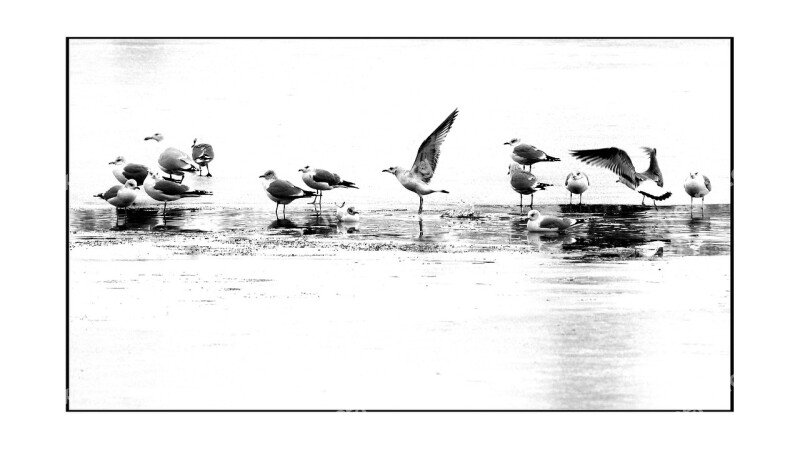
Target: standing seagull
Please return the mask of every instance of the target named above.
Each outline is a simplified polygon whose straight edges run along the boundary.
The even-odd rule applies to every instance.
[[[657,207],[655,201],[663,201],[671,196],[671,192],[667,191],[663,193],[663,177],[657,161],[655,148],[641,147],[650,158],[649,168],[643,172],[636,172],[631,159],[625,151],[611,146],[610,148],[583,150],[574,150],[570,152],[575,158],[585,163],[605,168],[620,176],[617,181],[642,195],[642,205],[644,205],[645,196],[653,199],[653,204]],[[655,189],[651,183],[656,184],[660,189]]]
[[[307,166],[298,170],[303,173],[301,176],[305,184],[317,191],[318,197],[315,196],[311,204],[315,204],[318,198],[321,206],[322,191],[331,190],[335,188],[357,188],[354,183],[343,180],[337,174],[321,169],[317,169]]]
[[[272,201],[276,202],[276,218],[278,218],[278,206],[283,205],[283,216],[285,220],[285,206],[295,200],[301,198],[311,197],[316,195],[314,192],[308,191],[295,186],[291,182],[279,179],[273,170],[268,170],[258,178],[263,178],[262,185],[267,195]]]
[[[167,202],[174,201],[182,198],[193,197],[197,197],[207,195],[212,195],[212,192],[200,190],[191,190],[188,186],[165,180],[158,174],[151,173],[144,185],[145,192],[152,198],[157,201],[164,201],[164,209],[163,214],[166,215]]]
[[[438,160],[441,150],[441,145],[452,126],[454,120],[458,113],[458,109],[455,109],[433,132],[421,145],[411,170],[406,170],[400,167],[392,167],[381,171],[390,173],[396,176],[397,180],[407,189],[415,193],[419,196],[420,204],[418,214],[422,215],[423,203],[423,196],[434,192],[449,193],[447,190],[435,190],[430,188],[428,184],[432,178],[437,165]]]
[[[180,184],[182,182],[186,172],[193,172],[198,170],[192,163],[189,155],[182,151],[172,147],[167,147],[160,155],[158,159],[158,165],[164,172],[168,174],[172,181],[172,175],[181,175]],[[159,132],[151,136],[147,137],[143,140],[154,140],[159,143],[165,138]]]
[[[586,221],[582,219],[561,218],[550,216],[541,215],[538,210],[531,210],[528,214],[527,230],[533,232],[562,232]]]
[[[122,185],[116,185],[110,188],[104,193],[95,195],[95,196],[103,199],[110,204],[118,209],[121,208],[125,209],[134,203],[136,196],[135,190],[138,190],[137,181],[133,179],[129,179]]]
[[[567,189],[570,193],[570,205],[572,205],[572,198],[573,194],[579,194],[580,196],[579,204],[583,205],[582,204],[582,195],[588,188],[590,184],[587,176],[583,173],[579,171],[569,173],[565,180],[565,185]]]
[[[512,160],[522,165],[523,167],[527,166],[531,169],[533,164],[540,162],[559,161],[561,160],[559,158],[551,157],[541,150],[532,145],[521,143],[520,139],[515,138],[506,143],[505,141],[504,145],[510,145],[513,149],[511,155]]]
[[[202,167],[207,167],[207,177],[211,177],[209,166],[210,162],[214,159],[214,152],[212,146],[209,144],[196,144],[197,140],[195,137],[192,147],[192,158],[199,167],[200,174],[202,177]]]
[[[689,174],[684,183],[684,188],[686,192],[690,197],[690,215],[693,211],[693,198],[702,198],[701,209],[701,214],[704,214],[704,198],[711,190],[711,184],[709,179],[704,175],[696,172]]]
[[[520,194],[520,207],[522,212],[523,205],[522,203],[523,195],[531,195],[531,202],[530,207],[533,208],[533,195],[536,191],[546,189],[544,187],[553,186],[549,184],[539,183],[535,175],[534,175],[528,171],[524,171],[520,165],[516,163],[510,164],[508,173],[511,186],[514,191]]]
[[[145,165],[131,163],[127,163],[123,156],[119,156],[113,161],[109,162],[109,165],[115,165],[112,169],[112,173],[119,182],[125,184],[128,180],[132,179],[136,181],[137,185],[143,185],[149,173],[149,169]]]

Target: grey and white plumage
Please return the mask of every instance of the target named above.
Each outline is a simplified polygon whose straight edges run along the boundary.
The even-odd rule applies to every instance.
[[[356,222],[360,221],[360,213],[353,206],[345,208],[345,202],[343,202],[341,206],[337,206],[336,216],[338,221],[343,222]]]
[[[590,185],[588,177],[585,173],[579,171],[575,171],[568,174],[565,180],[565,187],[570,193],[570,206],[572,203],[572,198],[573,194],[578,194],[580,197],[579,204],[582,204],[582,194],[588,189]]]
[[[174,175],[181,176],[180,182],[182,182],[185,172],[193,172],[199,170],[194,165],[189,155],[178,149],[173,147],[169,147],[162,151],[158,158],[158,165],[164,173],[168,174],[170,178]],[[147,137],[143,140],[154,140],[159,143],[164,139],[163,135],[157,133],[152,136]]]
[[[197,145],[197,139],[195,138],[192,145],[192,158],[199,168],[199,175],[202,175],[202,167],[206,167],[207,171],[206,177],[211,177],[210,171],[208,166],[215,157],[213,147],[209,144],[202,143]]]
[[[693,212],[693,199],[698,198],[702,198],[701,210],[704,214],[704,198],[711,190],[711,183],[708,177],[702,174],[696,172],[689,174],[684,183],[684,188],[686,192],[690,197],[690,212]]]
[[[512,147],[511,157],[513,161],[523,166],[523,168],[528,165],[529,169],[533,166],[531,165],[541,162],[551,162],[560,161],[560,159],[548,155],[543,151],[532,145],[522,143],[517,137],[503,144]]]
[[[318,169],[308,166],[298,170],[302,173],[301,178],[306,185],[317,191],[318,196],[313,199],[315,203],[318,197],[321,205],[322,192],[338,188],[359,188],[352,182],[343,180],[338,174],[322,169]]]
[[[164,180],[158,173],[151,173],[144,184],[144,191],[153,199],[160,202],[164,202],[164,213],[166,212],[167,202],[175,201],[183,198],[198,197],[208,195],[212,195],[212,192],[201,190],[194,190],[186,185],[176,183],[172,181]]]
[[[95,195],[95,197],[99,197],[117,208],[126,208],[130,206],[135,202],[136,196],[136,192],[139,188],[135,179],[127,179],[124,184],[113,186],[104,193]]]
[[[119,182],[123,184],[127,182],[127,180],[131,179],[135,180],[137,185],[143,185],[149,173],[149,168],[141,164],[129,163],[126,160],[123,156],[119,156],[109,163],[109,165],[113,165],[112,169],[112,173]]]
[[[551,216],[542,215],[538,210],[530,210],[528,214],[527,230],[533,232],[562,232],[583,223],[585,220],[580,219],[562,218]]]
[[[443,193],[450,193],[446,190],[433,190],[429,185],[436,169],[441,151],[441,146],[453,123],[458,113],[456,108],[423,142],[419,148],[412,169],[408,170],[395,166],[383,171],[394,175],[404,188],[413,192],[419,196],[420,204],[418,213],[422,215],[423,201],[423,196],[436,192]]]
[[[547,187],[551,186],[551,184],[540,183],[534,174],[528,171],[522,169],[520,165],[516,163],[509,164],[508,172],[510,185],[514,191],[520,194],[520,207],[523,208],[522,199],[523,195],[531,195],[531,208],[533,205],[533,195],[536,191],[543,190]]]
[[[577,159],[585,163],[607,169],[618,175],[618,182],[643,195],[642,205],[646,196],[654,200],[654,206],[656,201],[662,201],[672,196],[671,192],[663,190],[664,180],[657,160],[655,148],[641,147],[649,157],[649,164],[648,169],[642,172],[637,172],[629,156],[625,151],[615,147],[599,149],[573,150],[569,152]]]
[[[282,180],[277,178],[276,173],[272,170],[268,170],[258,178],[262,178],[262,187],[269,198],[276,203],[276,217],[279,205],[284,205],[283,214],[285,219],[285,206],[293,201],[297,199],[311,197],[317,195],[313,192],[309,191],[300,188],[288,181]]]

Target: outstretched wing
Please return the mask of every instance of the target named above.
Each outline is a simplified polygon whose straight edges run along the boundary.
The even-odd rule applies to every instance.
[[[711,190],[711,183],[709,179],[709,178],[704,175],[703,176],[704,180],[706,188],[707,188],[710,193]]]
[[[413,165],[411,171],[425,182],[429,182],[432,178],[437,165],[442,143],[450,129],[458,113],[458,109],[455,109],[433,132],[421,145]]]
[[[326,183],[330,186],[334,186],[339,184],[341,182],[341,178],[337,175],[326,170],[320,169],[316,169],[313,177],[311,178],[316,182],[322,182]]]
[[[645,147],[641,147],[648,156],[650,160],[648,168],[645,172],[639,173],[641,178],[648,179],[656,182],[659,187],[663,187],[663,176],[657,161],[656,152],[656,148]]]
[[[283,180],[276,180],[271,183],[267,189],[267,192],[277,198],[286,198],[303,197],[307,193],[312,193],[299,188],[287,181]]]
[[[584,150],[573,150],[569,152],[580,161],[588,164],[608,169],[619,176],[632,184],[636,185],[636,173],[632,161],[625,151],[614,147],[608,148]]]

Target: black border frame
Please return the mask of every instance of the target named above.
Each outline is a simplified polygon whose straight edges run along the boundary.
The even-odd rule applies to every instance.
[[[66,115],[66,189],[65,204],[66,224],[65,229],[66,251],[66,313],[65,317],[66,331],[66,412],[258,412],[341,412],[346,410],[326,409],[71,409],[69,401],[69,374],[70,370],[69,345],[69,220],[70,213],[69,202],[69,151],[70,147],[69,82],[70,40],[110,40],[114,39],[159,40],[728,40],[730,47],[730,137],[730,221],[731,240],[730,271],[730,409],[720,409],[700,410],[704,412],[734,412],[734,209],[733,171],[734,167],[734,37],[694,36],[677,37],[673,36],[616,36],[594,37],[590,36],[550,37],[523,37],[513,36],[473,37],[441,37],[431,36],[403,37],[397,36],[375,37],[344,36],[334,37],[293,36],[275,37],[147,37],[123,36],[73,37],[67,36],[65,40],[66,60],[66,95],[65,99]],[[685,410],[659,409],[567,410],[517,409],[370,409],[362,412],[545,412],[676,412]]]

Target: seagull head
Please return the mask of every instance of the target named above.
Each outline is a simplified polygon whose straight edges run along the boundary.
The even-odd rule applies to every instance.
[[[513,145],[511,146],[518,144],[520,141],[520,139],[516,138],[514,138],[509,141],[504,143],[504,145]]]
[[[539,218],[540,214],[541,213],[537,210],[530,210],[527,215],[528,219],[530,219],[535,220]]]
[[[382,170],[382,172],[385,172],[390,173],[394,175],[397,173],[398,169],[398,167],[390,167],[390,168]]]
[[[154,135],[150,136],[144,138],[145,142],[147,140],[154,140],[158,142],[160,142],[165,138],[159,133],[155,133]]]
[[[348,207],[347,212],[350,216],[351,215],[359,214],[359,213],[355,208],[355,207],[350,206],[352,207]]]
[[[509,165],[507,174],[510,175],[518,171],[522,170],[522,168],[520,165],[516,163],[513,163]]]
[[[273,180],[277,179],[276,173],[272,170],[267,170],[264,174],[260,175],[259,178],[263,178],[266,180]]]
[[[310,166],[306,166],[302,168],[297,171],[304,173],[308,173],[309,171],[313,171],[313,167],[312,169]]]
[[[109,165],[121,165],[125,163],[125,158],[122,156],[117,156],[113,161],[109,162]]]
[[[125,183],[123,187],[132,189],[139,190],[139,188],[136,180],[132,179],[128,179]]]

